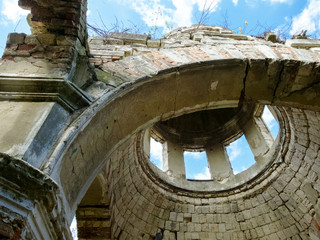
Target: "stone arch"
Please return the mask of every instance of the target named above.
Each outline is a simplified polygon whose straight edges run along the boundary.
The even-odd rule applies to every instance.
[[[56,238],[64,239],[70,237],[66,226],[73,216],[81,200],[100,171],[104,171],[109,187],[111,215],[111,234],[113,238],[126,239],[174,238],[199,239],[225,238],[296,237],[307,238],[319,234],[319,170],[318,164],[319,146],[319,52],[309,40],[306,45],[288,43],[284,45],[235,34],[221,27],[195,26],[174,31],[164,39],[152,40],[145,35],[115,34],[106,39],[89,39],[90,55],[87,47],[83,14],[86,1],[59,2],[64,16],[74,18],[75,24],[71,31],[66,25],[68,19],[56,25],[50,10],[56,10],[53,2],[35,1],[19,1],[20,5],[32,10],[35,29],[37,36],[11,35],[1,66],[1,97],[6,100],[27,101],[58,102],[64,108],[67,121],[53,135],[51,143],[49,138],[45,154],[38,160],[34,150],[38,145],[41,134],[33,137],[29,155],[24,152],[18,154],[24,161],[2,154],[0,158],[5,160],[6,180],[18,186],[25,180],[37,183],[18,196],[27,195],[27,203],[31,202],[23,213],[29,228],[27,217],[37,215],[41,205],[49,214],[40,215],[48,229],[42,230],[40,221],[32,234],[33,238]],[[163,184],[162,180],[144,169],[144,158],[141,154],[141,131],[156,122],[196,111],[237,106],[243,102],[268,104],[277,108],[286,123],[284,133],[287,140],[277,158],[279,162],[263,173],[263,177],[234,190],[203,193],[188,191]],[[14,61],[17,57],[30,66],[37,54],[46,68],[39,67],[27,69]],[[98,79],[104,79],[107,84],[95,81],[89,61],[97,68]],[[40,133],[48,133],[47,122],[43,121],[36,124]],[[53,106],[44,105],[45,110],[51,113],[47,120],[55,120]],[[37,110],[32,103],[28,110],[37,113],[43,111],[41,105]],[[10,195],[5,197],[10,206],[16,204]],[[75,6],[75,16],[69,7],[64,8],[63,4]],[[11,171],[24,177],[15,178]],[[114,88],[110,92],[98,88]],[[53,50],[62,49],[61,55]],[[18,48],[10,52],[10,46]],[[229,226],[226,217],[233,223]],[[34,191],[39,185],[41,191]],[[65,120],[61,116],[60,123]]]
[[[120,148],[122,142],[128,142],[131,136],[141,129],[145,128],[160,119],[166,119],[198,110],[236,106],[244,100],[277,106],[294,106],[312,111],[318,109],[316,94],[311,100],[309,93],[315,91],[317,87],[318,66],[316,62],[312,63],[308,62],[303,58],[298,61],[296,54],[289,56],[270,59],[266,56],[262,57],[260,51],[253,58],[251,50],[247,52],[242,49],[242,53],[250,56],[246,58],[235,58],[231,54],[228,58],[216,59],[201,59],[196,62],[192,61],[174,66],[167,65],[162,69],[155,71],[152,64],[145,66],[143,72],[137,68],[133,72],[134,66],[141,66],[143,56],[132,57],[126,58],[117,62],[104,65],[103,69],[129,83],[116,90],[105,99],[101,98],[91,109],[89,115],[83,114],[80,120],[85,128],[75,124],[72,128],[81,129],[75,140],[66,152],[69,159],[65,157],[62,162],[67,164],[73,161],[77,162],[76,158],[99,159],[97,153],[101,154],[104,149],[105,159],[110,159],[113,155],[107,156],[107,149],[118,154],[113,149]],[[275,51],[274,56],[281,56],[281,52],[290,52],[289,48],[282,49],[272,48],[266,50],[267,46],[262,46],[264,52],[270,54],[271,50]],[[151,54],[154,58],[149,62],[156,65],[158,59],[165,60],[160,54],[146,53],[146,58],[150,59]],[[173,49],[169,54],[167,49],[166,54],[179,59],[182,50]],[[98,146],[102,151],[95,151],[92,157],[83,149]],[[97,134],[89,128],[102,130],[113,129],[106,137],[100,130]],[[107,115],[110,119],[103,119],[106,125],[100,125],[99,120]],[[92,178],[101,168],[97,167],[92,169]],[[69,194],[76,188],[74,185],[65,191]],[[86,147],[84,138],[90,139],[91,143]],[[105,143],[98,143],[97,136],[104,139]],[[195,46],[191,51],[186,46],[184,50],[192,52],[197,50]],[[69,199],[75,199],[77,193],[69,195]],[[116,117],[124,114],[129,117],[120,119]],[[121,231],[115,227],[112,234]],[[126,68],[130,62],[137,64]],[[82,152],[77,154],[75,149],[82,149]],[[150,108],[144,104],[147,100],[150,104]],[[78,192],[81,199],[81,191],[79,186]],[[112,140],[117,147],[112,148]],[[82,169],[90,169],[86,164]],[[82,182],[84,189],[88,183]],[[159,106],[160,109],[155,109],[151,106]],[[49,171],[51,164],[56,162],[52,162],[47,166]],[[136,103],[131,105],[136,99],[140,100]],[[61,169],[68,169],[65,164]],[[90,160],[87,164],[94,164]],[[118,160],[129,161],[121,158]],[[62,180],[62,185],[67,187]],[[177,86],[181,87],[177,92]],[[162,102],[169,103],[161,105]],[[302,86],[301,82],[307,85]],[[169,63],[171,59],[166,59]],[[79,183],[78,178],[75,183]],[[76,202],[72,208],[76,207]]]
[[[104,205],[108,205],[110,201],[106,195],[108,191],[107,186],[107,184],[104,177],[100,174],[99,173],[93,181],[80,203],[80,206],[87,206]]]
[[[106,181],[104,176],[100,173],[93,181],[79,205],[77,209],[76,215],[78,238],[83,239],[111,239],[111,234],[110,211],[109,207],[110,203],[110,199],[107,195],[108,190]]]
[[[109,151],[113,151],[121,142],[139,129],[160,119],[165,119],[201,109],[219,108],[230,106],[237,106],[244,98],[248,101],[255,101],[265,104],[295,106],[310,109],[318,109],[317,100],[318,96],[311,93],[317,91],[318,86],[317,79],[319,68],[316,62],[307,62],[306,58],[317,60],[317,54],[298,49],[293,49],[283,46],[272,47],[263,45],[253,48],[234,45],[219,52],[219,48],[213,46],[217,51],[213,57],[206,52],[213,52],[209,47],[205,51],[200,47],[195,46],[178,49],[170,49],[157,53],[147,53],[126,58],[116,62],[107,63],[103,68],[129,83],[120,87],[111,94],[101,98],[87,110],[82,115],[66,133],[72,133],[64,139],[64,147],[66,141],[70,144],[68,149],[60,150],[64,157],[52,158],[46,168],[48,173],[57,174],[62,168],[62,176],[65,176],[64,169],[72,168],[72,162],[79,158],[93,159],[86,162],[82,169],[87,171],[91,168],[92,174],[85,174],[89,180],[93,178],[101,165],[97,159],[105,159]],[[75,192],[78,187],[66,187],[70,199],[77,199]],[[184,62],[175,66],[168,64],[158,65],[158,61],[173,63],[173,59],[183,59]],[[94,145],[99,147],[99,151],[88,153],[83,149],[91,149]],[[77,183],[84,181],[78,178],[73,181]],[[185,57],[185,52],[189,52],[191,56]],[[71,183],[70,178],[66,184],[61,183],[65,186]],[[128,117],[119,119],[125,113]],[[240,54],[247,58],[237,58]],[[227,51],[235,54],[222,54]],[[101,130],[97,134],[93,129]],[[99,139],[103,139],[103,143],[98,143]],[[151,59],[148,63],[144,58]],[[56,169],[51,168],[57,163]],[[107,134],[110,128],[113,132]],[[59,161],[64,165],[59,167]],[[153,106],[160,106],[156,110]],[[138,67],[144,65],[143,69]],[[151,105],[143,104],[147,102]],[[269,58],[272,54],[273,58]],[[108,116],[105,120],[104,116]],[[87,185],[83,182],[83,186]]]
[[[313,209],[311,202],[315,203],[315,197],[312,201],[312,195],[307,194],[306,189],[310,187],[311,175],[316,173],[309,168],[318,160],[310,151],[305,155],[308,161],[298,157],[304,150],[299,143],[303,138],[300,134],[286,131],[289,137],[286,143],[289,149],[282,149],[281,154],[277,157],[278,163],[260,176],[259,180],[248,183],[237,189],[229,191],[200,193],[193,191],[189,192],[177,187],[164,186],[160,178],[154,177],[150,178],[150,172],[142,169],[143,156],[139,155],[139,136],[131,139],[118,149],[124,154],[113,155],[110,160],[114,166],[118,166],[112,175],[118,179],[111,188],[115,197],[115,201],[112,206],[115,213],[112,230],[114,237],[124,238],[141,237],[152,238],[158,234],[167,239],[178,237],[189,239],[196,238],[200,239],[231,238],[259,238],[266,237],[270,239],[280,237],[286,238],[298,236],[307,239],[313,235],[314,221],[308,211]],[[291,124],[298,125],[302,123],[298,118],[304,113],[306,118],[310,118],[313,112],[292,108],[279,108]],[[301,175],[307,169],[311,170],[306,178]],[[123,204],[127,206],[126,211],[122,210]],[[290,130],[294,131],[294,127],[290,126]],[[139,229],[134,231],[131,227]],[[303,208],[304,204],[309,207]],[[125,219],[124,223],[121,219]]]

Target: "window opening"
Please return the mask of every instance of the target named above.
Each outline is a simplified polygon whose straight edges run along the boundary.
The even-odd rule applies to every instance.
[[[157,141],[153,138],[151,136],[150,141],[150,161],[157,167],[161,170],[163,170],[163,160],[162,155],[163,147],[162,143],[161,143]]]
[[[72,222],[70,226],[70,232],[71,230],[73,240],[78,240],[78,236],[77,223],[76,217],[74,217]]]
[[[255,165],[255,160],[254,156],[246,139],[244,135],[241,136],[241,137],[233,142],[228,146],[226,148],[227,152],[233,171],[234,174],[237,174],[247,169],[253,165],[254,163]]]
[[[277,136],[279,132],[279,125],[277,121],[267,106],[265,106],[262,114],[262,118],[265,123],[266,124],[274,139],[276,139]]]
[[[186,177],[187,179],[200,180],[206,180],[211,179],[211,177],[209,169],[208,164],[206,153],[205,151],[200,152],[196,152],[184,151],[184,159],[185,165]]]

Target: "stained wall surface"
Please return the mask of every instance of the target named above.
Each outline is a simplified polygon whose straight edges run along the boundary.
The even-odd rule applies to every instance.
[[[142,152],[142,136],[137,134],[125,143],[111,158],[104,170],[112,197],[110,208],[112,213],[112,236],[116,239],[290,239],[318,239],[317,220],[319,216],[316,212],[319,205],[319,139],[315,136],[319,130],[319,113],[295,108],[284,107],[279,109],[286,119],[286,128],[282,133],[286,138],[285,145],[272,167],[256,179],[234,190],[215,192],[191,192],[166,185],[159,179],[155,177],[150,177],[150,172],[140,165],[147,158]]]
[[[31,11],[32,35],[9,34],[7,47],[0,64],[0,111],[6,113],[1,121],[4,134],[0,134],[0,202],[0,237],[6,239],[72,239],[68,226],[76,213],[79,220],[79,237],[83,239],[313,239],[320,239],[320,168],[319,155],[320,133],[320,62],[319,39],[293,39],[283,43],[275,43],[264,39],[235,34],[230,30],[215,26],[195,26],[177,29],[160,39],[149,39],[148,35],[111,33],[107,38],[86,38],[86,1],[60,1],[26,0],[18,3]],[[190,190],[178,184],[178,180],[172,177],[164,178],[150,167],[145,133],[157,122],[199,111],[241,106],[245,104],[270,105],[277,114],[280,127],[278,144],[264,168],[249,179],[226,189],[212,190]],[[213,181],[202,185],[218,184]]]

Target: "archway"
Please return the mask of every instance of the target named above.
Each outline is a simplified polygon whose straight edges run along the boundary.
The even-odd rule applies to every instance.
[[[72,211],[76,209],[77,205],[91,182],[107,161],[111,170],[121,169],[126,172],[131,172],[130,166],[134,166],[136,140],[140,130],[146,129],[159,120],[164,120],[196,111],[229,107],[234,107],[244,102],[266,104],[279,107],[286,121],[284,128],[287,145],[283,145],[283,152],[276,157],[285,165],[293,160],[292,154],[299,151],[299,142],[293,122],[300,112],[305,116],[301,123],[314,117],[314,121],[318,122],[315,111],[319,109],[317,92],[318,84],[317,79],[319,70],[316,62],[311,63],[305,61],[305,56],[298,60],[304,50],[294,49],[284,46],[268,46],[269,43],[259,43],[254,49],[247,47],[252,45],[250,41],[239,42],[229,47],[219,43],[207,46],[205,50],[203,46],[183,46],[176,48],[141,53],[136,56],[127,57],[120,61],[103,64],[102,69],[114,78],[121,79],[125,83],[110,93],[102,96],[78,118],[66,133],[53,156],[45,167],[45,171],[61,182]],[[128,220],[119,225],[115,225],[111,234],[120,234],[126,228],[134,224]],[[137,236],[134,234],[144,234],[144,236],[155,236],[159,231],[153,226],[153,232],[145,233],[142,227],[138,233],[130,233],[126,230],[126,236]],[[265,179],[275,185],[283,181],[279,175],[266,171],[277,180]],[[161,234],[174,234],[179,231],[168,226],[162,230]],[[252,189],[274,189],[275,187],[264,182]],[[282,199],[277,206],[287,214],[287,207],[283,208],[289,199]],[[195,202],[208,201],[212,195],[208,194],[208,198],[193,196]],[[119,207],[117,201],[124,201],[120,192],[112,207]],[[136,197],[141,195],[141,191],[151,192],[147,188],[139,187]],[[259,190],[249,190],[245,189],[241,190],[250,195]],[[125,189],[125,183],[120,180],[118,189]],[[309,52],[309,57],[316,60],[317,53]],[[167,222],[170,218],[170,214],[161,220]],[[302,184],[309,190],[310,184],[306,182]],[[280,164],[280,172],[284,172],[285,167]],[[74,169],[73,173],[67,175],[68,169]],[[129,216],[123,215],[121,219],[129,219]],[[279,188],[278,194],[281,194],[284,188]],[[221,201],[229,206],[232,202]],[[264,204],[269,204],[270,199],[265,200]],[[294,204],[300,207],[300,200]],[[217,195],[223,199],[227,195]],[[172,61],[182,59],[181,63]],[[315,160],[314,152],[310,155]],[[302,201],[309,201],[307,196]],[[191,56],[185,57],[187,51]],[[218,232],[226,227],[224,224]],[[309,227],[312,221],[309,216]],[[310,231],[308,227],[302,231]],[[134,176],[128,176],[128,181]],[[140,214],[139,220],[144,219]],[[278,215],[278,222],[282,219]],[[299,162],[304,159],[299,157]],[[192,222],[192,218],[186,218]],[[243,220],[237,220],[238,224]],[[172,215],[176,216],[173,210]],[[131,209],[131,213],[136,210]],[[159,198],[163,199],[165,195]]]
[[[114,34],[108,39],[95,38],[89,40],[92,56],[86,49],[85,18],[85,1],[49,3],[45,0],[19,1],[22,6],[31,9],[35,26],[33,36],[13,34],[8,45],[18,47],[5,56],[1,63],[1,98],[15,102],[0,102],[5,111],[13,104],[19,111],[41,116],[40,122],[35,116],[25,127],[21,119],[17,124],[25,132],[23,140],[15,139],[9,147],[23,146],[15,156],[0,153],[1,167],[5,181],[0,187],[11,194],[2,194],[7,207],[3,216],[19,216],[14,219],[8,218],[12,229],[17,219],[21,222],[17,234],[25,226],[29,238],[69,238],[69,233],[65,226],[70,222],[79,204],[90,187],[101,186],[94,180],[101,171],[105,172],[103,179],[109,184],[111,233],[112,238],[127,239],[171,238],[175,239],[252,238],[317,237],[319,233],[319,106],[319,52],[308,40],[308,50],[299,42],[293,47],[235,34],[224,28],[212,26],[194,26],[173,31],[167,39],[151,40],[146,36]],[[233,188],[202,191],[192,190],[166,182],[146,165],[144,131],[158,122],[201,111],[235,107],[246,104],[271,105],[279,113],[282,141],[270,165],[254,177]],[[51,16],[52,11],[63,16],[63,21],[56,25]],[[93,66],[100,81],[94,81]],[[22,210],[14,214],[17,204]],[[53,123],[58,127],[53,129],[48,127]],[[62,48],[63,52],[50,51]],[[47,141],[40,141],[48,135]],[[114,51],[106,51],[111,46]],[[21,191],[20,186],[28,186]]]

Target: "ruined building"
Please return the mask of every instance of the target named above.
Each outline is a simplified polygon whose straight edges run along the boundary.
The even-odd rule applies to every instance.
[[[88,38],[86,28],[86,0],[19,0],[19,6],[32,12],[29,18],[32,35],[13,33],[9,35],[6,48],[0,64],[0,239],[72,239],[69,225],[76,214],[78,222],[79,239],[310,239],[320,239],[320,154],[320,40],[303,37],[280,43],[274,42],[274,35],[270,34],[263,39],[236,34],[227,29],[214,26],[196,26],[178,29],[161,39],[150,39],[145,35],[113,33],[107,38]],[[225,147],[243,134],[246,138],[257,163],[239,174],[233,174]],[[212,180],[186,180],[182,153],[186,150],[206,152]],[[159,170],[149,161],[151,137],[163,144],[164,170]],[[266,105],[280,124],[278,137],[274,140],[260,115]]]

